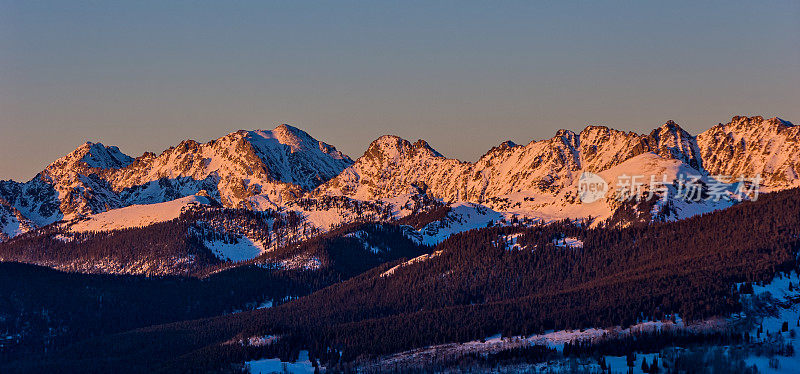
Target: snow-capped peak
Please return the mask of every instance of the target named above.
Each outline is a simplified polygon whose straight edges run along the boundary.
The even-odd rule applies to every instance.
[[[726,124],[719,124],[697,136],[698,147],[702,150],[703,167],[711,173],[734,176],[745,175],[752,177],[758,175],[763,178],[762,185],[768,190],[772,190],[800,186],[800,161],[797,157],[800,152],[800,128],[787,121],[774,117],[766,120],[761,116],[735,116]]]
[[[702,169],[702,164],[700,157],[700,152],[696,144],[695,138],[670,119],[665,124],[651,132],[649,136],[653,143],[654,152],[667,158],[672,158],[681,160],[696,169]]]
[[[800,163],[795,156],[800,153],[800,128],[778,118],[736,116],[728,124],[718,124],[695,138],[673,121],[668,121],[647,134],[619,131],[605,126],[588,126],[579,133],[561,129],[550,138],[519,145],[508,140],[493,148],[474,163],[447,158],[421,139],[413,143],[393,135],[382,136],[371,143],[365,153],[355,162],[335,148],[290,125],[281,125],[271,130],[237,131],[206,143],[187,140],[159,154],[147,153],[133,160],[114,147],[88,142],[55,162],[28,183],[0,182],[0,198],[6,201],[7,210],[21,217],[13,221],[45,225],[61,219],[91,215],[136,204],[151,204],[170,201],[207,190],[208,196],[226,206],[259,209],[293,206],[289,203],[298,197],[342,196],[365,201],[389,201],[423,185],[427,196],[445,202],[464,202],[485,205],[497,211],[525,210],[529,212],[547,212],[548,217],[579,216],[587,207],[576,204],[575,187],[582,172],[600,173],[612,169],[629,174],[639,173],[642,165],[679,163],[708,176],[720,175],[753,177],[760,174],[767,191],[800,186]],[[658,157],[649,163],[624,163],[630,159],[647,160]]]
[[[170,201],[195,194],[200,190],[207,190],[209,195],[226,206],[256,209],[275,208],[334,177],[354,162],[329,144],[318,141],[305,132],[289,125],[282,125],[272,130],[238,131],[206,143],[187,140],[158,154],[146,153],[135,159],[124,154],[116,147],[107,147],[100,143],[87,142],[50,165],[34,179],[26,183],[6,182],[0,188],[0,196],[38,225],[48,224],[58,220],[91,215],[136,204],[152,204]]]
[[[291,153],[302,151],[317,151],[337,160],[350,160],[350,158],[339,151],[334,147],[326,143],[316,140],[304,131],[292,126],[283,124],[272,130],[257,130],[249,131],[241,130],[240,132],[244,134],[246,139],[255,145],[263,146],[269,148],[274,148],[280,145],[289,147]]]
[[[690,134],[673,121],[668,121],[647,134],[619,131],[603,126],[588,126],[578,134],[569,130],[559,130],[552,138],[533,142],[521,147],[509,142],[493,148],[473,164],[422,151],[428,147],[418,147],[396,136],[383,136],[374,141],[352,167],[319,188],[320,193],[332,195],[344,195],[363,200],[391,199],[415,184],[425,185],[430,196],[448,202],[467,202],[487,205],[493,209],[505,209],[528,206],[541,212],[547,206],[553,206],[556,211],[571,203],[578,176],[584,171],[599,173],[639,156],[650,154],[666,162],[676,161],[702,174],[754,177],[754,171],[769,171],[770,181],[781,180],[790,184],[776,184],[779,188],[800,183],[796,167],[789,155],[800,154],[795,145],[799,137],[793,134],[798,131],[780,119],[766,120],[757,117],[744,120],[736,117],[734,123],[745,121],[768,124],[767,131],[739,136],[734,126],[722,126],[722,139],[710,141]],[[757,143],[750,156],[731,161],[729,147],[743,147],[738,142],[744,136],[750,139],[742,144]],[[764,162],[747,162],[768,155]],[[707,151],[723,144],[726,148],[711,152]],[[625,167],[637,168],[640,163],[627,163]],[[627,170],[627,174],[637,174],[643,170]],[[579,216],[580,206],[573,212]]]
[[[413,143],[394,135],[384,135],[372,142],[365,153],[360,159],[381,161],[386,160],[392,160],[396,161],[401,159],[418,155],[422,157],[443,157],[439,152],[430,147],[428,143],[421,139]]]
[[[117,146],[105,146],[101,143],[94,143],[88,141],[67,155],[54,162],[52,165],[61,168],[82,164],[91,168],[112,169],[117,169],[125,167],[134,161],[133,158],[121,152]]]
[[[729,125],[740,128],[747,127],[769,126],[772,127],[793,127],[794,125],[790,122],[777,117],[773,117],[768,119],[764,119],[763,116],[753,116],[749,117],[745,116],[734,116],[729,123]]]

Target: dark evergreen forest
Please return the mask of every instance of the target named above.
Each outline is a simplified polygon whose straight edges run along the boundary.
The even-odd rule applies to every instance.
[[[343,280],[276,307],[209,318],[147,327],[116,334],[76,338],[74,343],[40,355],[22,356],[4,366],[2,370],[29,372],[59,370],[93,372],[118,371],[175,373],[205,371],[234,371],[243,360],[266,357],[294,358],[303,349],[324,366],[345,371],[357,360],[439,343],[477,340],[500,332],[506,336],[535,334],[550,330],[627,325],[677,314],[689,322],[740,311],[737,282],[769,281],[778,273],[796,269],[800,235],[800,189],[762,195],[757,201],[738,204],[732,208],[676,222],[589,227],[586,222],[560,222],[532,227],[512,226],[483,228],[454,235],[433,249],[401,244],[398,251],[404,259],[387,256],[339,272]],[[315,243],[341,243],[340,256],[329,250],[329,262],[357,248],[366,256],[363,244],[343,234],[340,239],[322,237]],[[257,347],[238,343],[252,336],[279,335],[277,343]],[[388,275],[386,271],[421,253],[436,253],[426,260],[400,266]],[[567,236],[582,241],[582,247],[566,247],[555,244]],[[511,248],[506,238],[516,234],[519,248]],[[541,358],[553,352],[537,351],[522,353]],[[568,348],[577,354],[590,348],[578,345]],[[404,228],[399,226],[382,232],[400,234]],[[303,248],[288,246],[279,251],[296,252]],[[735,342],[742,337],[720,337]]]

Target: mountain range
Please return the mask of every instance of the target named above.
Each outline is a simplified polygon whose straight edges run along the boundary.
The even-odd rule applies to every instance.
[[[204,191],[223,206],[255,210],[278,209],[304,210],[295,205],[297,200],[333,197],[393,204],[395,219],[400,217],[410,198],[422,194],[447,204],[474,203],[502,213],[547,220],[594,217],[601,220],[610,218],[620,206],[610,194],[597,204],[583,204],[576,199],[578,179],[583,171],[599,173],[613,186],[618,175],[654,175],[664,173],[673,179],[684,173],[706,177],[719,176],[761,175],[761,191],[776,191],[800,185],[800,128],[779,118],[737,116],[694,137],[671,120],[647,134],[620,131],[603,126],[589,126],[580,132],[560,130],[551,138],[520,145],[508,140],[491,149],[472,164],[443,156],[422,139],[412,143],[396,136],[383,136],[371,143],[363,155],[354,161],[333,147],[294,127],[284,124],[272,130],[237,131],[204,144],[189,139],[158,154],[146,153],[133,159],[115,147],[89,142],[49,165],[28,182],[0,181],[0,239],[7,239],[55,222],[81,219],[127,206],[168,202]],[[662,217],[677,219],[720,208],[720,204],[695,204],[689,207],[673,202],[662,209]],[[310,213],[311,222],[324,230],[346,219],[327,218],[316,223]]]
[[[645,135],[592,125],[579,132],[560,130],[551,138],[522,145],[504,141],[472,163],[446,157],[422,140],[412,142],[389,134],[376,139],[356,161],[299,129],[285,124],[271,130],[238,131],[203,144],[188,139],[158,155],[127,156],[116,147],[88,142],[49,165],[28,182],[0,181],[0,372],[88,372],[176,373],[302,370],[306,372],[429,372],[439,367],[483,372],[502,365],[510,372],[564,367],[563,372],[575,372],[576,357],[590,373],[631,366],[637,353],[653,363],[657,353],[666,371],[727,363],[718,372],[736,372],[765,354],[788,368],[797,368],[793,349],[800,341],[791,327],[799,320],[800,280],[799,128],[781,118],[739,117],[694,136],[670,120]],[[632,176],[641,176],[643,191],[659,199],[618,199]],[[597,199],[584,199],[587,177],[608,186]],[[738,183],[738,176],[758,177],[761,195],[740,193],[754,185]],[[698,189],[694,199],[683,198],[690,180]],[[651,176],[664,184],[648,185]]]

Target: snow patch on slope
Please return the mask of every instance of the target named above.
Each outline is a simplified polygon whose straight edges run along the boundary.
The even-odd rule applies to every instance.
[[[312,256],[304,255],[300,255],[291,258],[280,261],[278,264],[279,267],[284,269],[303,270],[316,270],[322,268],[322,263],[320,259],[316,257]]]
[[[559,247],[572,248],[583,248],[583,243],[580,239],[573,237],[565,237],[567,238],[558,239],[554,240],[554,244]]]
[[[441,255],[442,251],[440,250],[434,252],[430,254],[425,254],[404,262],[403,263],[393,267],[379,275],[381,277],[385,277],[393,275],[399,268],[417,263],[420,263]]]
[[[263,245],[261,243],[252,240],[245,236],[239,236],[233,244],[222,240],[204,241],[204,246],[213,252],[219,259],[236,262],[250,260],[265,252]]]
[[[788,276],[778,275],[769,284],[759,285],[753,285],[753,295],[742,295],[745,303],[755,299],[767,299],[774,308],[764,316],[755,316],[760,323],[755,324],[749,333],[751,337],[768,346],[778,346],[782,344],[792,345],[796,350],[800,345],[800,335],[796,334],[800,327],[796,327],[800,320],[800,277],[795,271]],[[748,365],[756,365],[761,373],[795,373],[800,366],[800,355],[787,356],[775,355],[771,357],[764,355],[751,355],[745,360]],[[739,321],[747,317],[745,313],[732,316],[732,321]],[[770,367],[770,358],[778,363],[778,367]],[[788,325],[788,331],[782,331],[782,326],[785,321]],[[758,327],[763,327],[763,332],[758,333]]]
[[[211,202],[207,197],[196,195],[186,197],[163,203],[140,205],[134,205],[122,208],[112,210],[90,216],[86,219],[73,224],[69,229],[75,232],[106,231],[120,229],[142,227],[161,222],[169,221],[178,218],[183,210],[188,206],[200,204],[205,205],[211,204]]]
[[[495,353],[513,348],[539,345],[563,351],[564,345],[569,342],[586,341],[628,336],[639,332],[667,330],[672,329],[697,332],[721,329],[725,321],[713,320],[701,321],[695,324],[686,324],[677,317],[675,322],[669,320],[644,322],[624,328],[619,326],[608,328],[592,328],[581,330],[569,330],[549,331],[542,334],[527,336],[503,337],[499,334],[488,337],[479,341],[474,341],[436,345],[382,357],[373,363],[380,367],[399,367],[414,362],[434,362],[436,358],[472,354],[480,354]],[[616,364],[620,359],[607,356],[615,363],[612,367],[616,369],[628,369],[624,364],[625,357],[621,357],[623,365]],[[559,362],[542,363],[540,369],[558,369]],[[651,362],[653,354],[647,355],[637,354],[639,360],[644,356]]]
[[[266,359],[250,361],[246,362],[245,365],[249,370],[250,373],[255,374],[280,373],[288,372],[289,373],[314,373],[315,369],[309,358],[308,351],[300,351],[298,359],[294,362],[283,362],[279,359]]]
[[[2,199],[0,199],[0,242],[29,231],[35,228],[35,224],[26,218],[16,209],[12,206],[3,203]]]
[[[445,219],[433,222],[429,224],[420,230],[422,237],[422,243],[428,245],[434,245],[443,241],[454,234],[474,229],[487,227],[489,225],[504,218],[504,214],[494,211],[479,204],[469,203],[459,203],[452,206],[451,211]]]

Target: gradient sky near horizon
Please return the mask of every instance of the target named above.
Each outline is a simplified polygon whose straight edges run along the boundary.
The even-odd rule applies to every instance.
[[[505,139],[521,143],[550,137],[560,128],[579,130],[589,124],[601,124],[623,130],[648,132],[671,118],[693,134],[738,115],[775,116],[800,124],[800,1],[541,2],[525,1],[225,1],[141,1],[119,2],[79,1],[0,1],[0,179],[28,180],[52,161],[87,141],[101,141],[135,157],[146,151],[159,152],[187,138],[205,142],[239,129],[273,128],[282,123],[291,123],[356,158],[380,135],[395,134],[413,141],[421,137],[446,156],[472,161]]]

